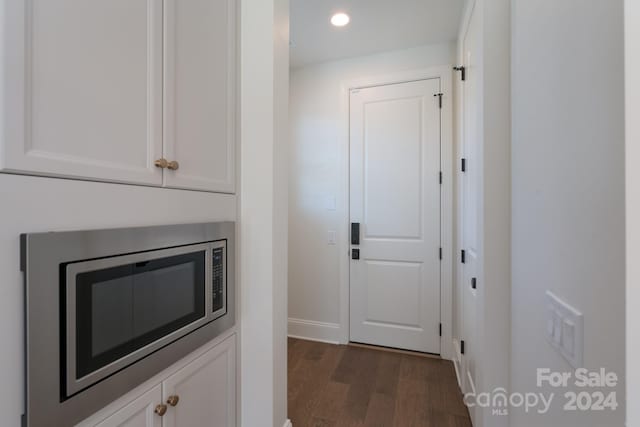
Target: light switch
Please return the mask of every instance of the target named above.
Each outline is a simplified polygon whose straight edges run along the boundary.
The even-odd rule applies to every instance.
[[[554,329],[554,324],[553,317],[551,316],[547,316],[547,338],[550,339],[553,337]],[[554,310],[553,309],[551,306],[547,307],[547,312],[550,313]]]
[[[554,310],[553,313],[553,340],[556,345],[561,345],[562,341],[562,329],[561,325],[562,323],[562,319],[561,315],[558,311]]]
[[[328,244],[331,245],[336,245],[337,243],[337,235],[336,231],[331,230],[329,231],[328,232]]]
[[[564,319],[562,326],[562,346],[564,351],[568,354],[572,356],[574,355],[575,338],[575,325],[569,320]]]
[[[336,197],[332,195],[327,197],[326,196],[325,203],[326,209],[329,211],[335,211],[336,209]]]

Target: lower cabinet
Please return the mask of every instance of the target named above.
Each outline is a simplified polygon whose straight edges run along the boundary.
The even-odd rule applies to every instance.
[[[154,412],[157,404],[162,400],[162,386],[158,385],[151,390],[147,392],[105,420],[96,425],[96,427],[110,427],[114,426],[123,427],[162,427],[162,419]]]
[[[80,426],[109,427],[236,427],[236,342],[235,335],[233,335],[165,379],[153,388],[98,423],[82,424]]]
[[[163,418],[163,427],[226,427],[235,426],[235,386],[236,382],[235,367],[235,337],[227,340],[173,375],[163,382],[162,388],[163,400],[169,407]]]

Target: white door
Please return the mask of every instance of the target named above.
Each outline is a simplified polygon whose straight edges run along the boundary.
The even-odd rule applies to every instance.
[[[164,155],[169,162],[177,162],[178,169],[165,169],[165,186],[169,187],[224,192],[233,192],[235,175],[235,107],[236,91],[235,87],[236,63],[236,0],[165,0],[165,90]]]
[[[8,43],[4,43],[6,62],[5,77],[11,82],[4,94],[10,107],[2,114],[6,128],[4,152],[0,147],[0,169],[7,171],[56,176],[157,185],[162,185],[162,171],[154,166],[154,161],[162,156],[162,3],[156,0],[116,0],[87,2],[75,0],[3,1],[4,22],[12,22],[1,30]]]
[[[156,406],[162,404],[162,395],[161,386],[158,385],[103,421],[95,425],[95,427],[161,427],[162,423],[161,417],[154,412]]]
[[[168,409],[163,418],[163,427],[235,427],[235,405],[236,389],[235,352],[236,342],[235,335],[222,342],[163,382],[163,401],[168,403]],[[174,404],[169,403],[172,399]]]
[[[480,248],[479,247],[479,219],[480,211],[479,207],[481,171],[480,145],[481,141],[478,69],[481,65],[477,63],[479,51],[479,14],[474,9],[463,42],[463,50],[466,79],[463,83],[463,151],[462,155],[465,160],[465,170],[461,176],[461,202],[462,218],[460,238],[461,248],[464,252],[464,261],[460,253],[459,268],[460,288],[463,300],[462,313],[463,323],[461,341],[464,341],[464,353],[462,357],[463,374],[462,379],[464,391],[471,392],[475,390],[476,376],[476,357],[479,343],[477,339],[477,308],[478,290],[483,284],[478,281]]]
[[[350,262],[350,341],[438,354],[440,354],[440,208],[441,202],[440,167],[441,161],[440,138],[440,109],[437,95],[440,91],[440,79],[418,81],[360,89],[351,91],[350,114],[350,214],[352,223],[360,223],[359,245],[352,245],[352,258]],[[359,259],[354,259],[353,250],[359,250]]]

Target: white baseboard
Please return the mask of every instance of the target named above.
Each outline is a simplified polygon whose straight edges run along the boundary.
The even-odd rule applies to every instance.
[[[340,344],[340,325],[332,323],[319,322],[301,319],[289,318],[288,321],[288,335],[289,337],[322,342],[333,344]]]
[[[286,422],[285,422],[283,427],[292,427],[292,423],[291,420],[287,419]]]

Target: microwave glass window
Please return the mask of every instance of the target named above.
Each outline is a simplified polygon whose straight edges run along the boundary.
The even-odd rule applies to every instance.
[[[76,275],[76,375],[80,378],[205,316],[205,250],[155,260],[82,273]]]

